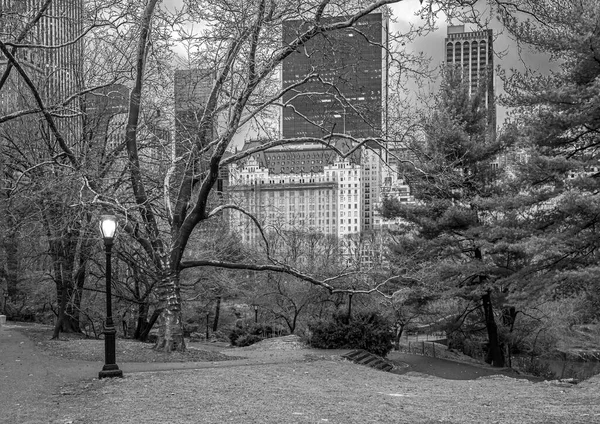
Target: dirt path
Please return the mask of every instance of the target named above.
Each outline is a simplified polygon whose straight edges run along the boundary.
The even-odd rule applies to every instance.
[[[102,365],[93,362],[73,361],[50,357],[39,351],[31,340],[19,332],[12,330],[10,323],[0,331],[0,423],[35,423],[52,422],[52,415],[63,407],[69,407],[68,393],[61,392],[61,388],[66,385],[86,378],[97,373]]]

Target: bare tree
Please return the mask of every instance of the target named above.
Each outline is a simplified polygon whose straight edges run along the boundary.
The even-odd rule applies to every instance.
[[[221,170],[259,151],[295,142],[318,142],[342,157],[347,157],[370,143],[382,146],[385,140],[384,134],[376,129],[370,137],[357,139],[339,128],[324,128],[323,136],[285,139],[264,125],[268,118],[293,107],[289,100],[303,84],[318,81],[321,93],[337,89],[316,71],[309,70],[297,83],[281,86],[277,78],[281,63],[292,54],[307,54],[305,48],[313,39],[351,29],[359,36],[363,36],[358,25],[366,16],[400,0],[359,1],[352,3],[327,0],[271,2],[204,0],[188,1],[183,11],[169,13],[159,8],[159,0],[149,0],[144,6],[134,2],[97,2],[98,10],[88,15],[89,25],[81,29],[80,36],[86,34],[109,51],[109,56],[97,59],[103,72],[97,72],[70,97],[62,100],[61,108],[72,105],[73,100],[98,87],[125,80],[131,89],[123,143],[118,143],[110,153],[102,157],[97,173],[91,173],[88,164],[65,136],[51,108],[17,55],[11,53],[10,47],[28,48],[15,42],[7,43],[0,39],[0,49],[32,95],[34,106],[17,114],[41,114],[57,150],[51,160],[69,168],[79,183],[79,204],[93,207],[91,211],[107,209],[117,213],[123,218],[125,232],[137,242],[154,267],[159,281],[157,289],[160,332],[156,347],[167,351],[185,349],[181,312],[181,272],[194,267],[216,267],[285,273],[333,293],[340,292],[372,293],[378,290],[378,284],[357,289],[336,286],[345,275],[318,278],[273,258],[266,243],[266,260],[262,264],[185,256],[198,228],[230,209],[241,209],[234,204],[218,204],[215,191]],[[173,28],[185,28],[193,22],[202,22],[202,30],[196,33],[182,30],[180,35],[195,51],[190,63],[199,69],[214,69],[205,104],[198,111],[198,128],[191,143],[183,148],[164,149],[166,143],[159,142],[154,151],[162,155],[159,171],[148,164],[147,141],[161,138],[153,124],[158,115],[151,110],[151,104],[167,92],[169,47],[176,41],[171,36]],[[236,133],[246,125],[256,125],[267,130],[267,138],[253,149],[226,155]],[[114,185],[104,183],[113,180],[120,153],[126,152],[125,165],[117,181],[127,180],[127,187],[116,190]],[[290,19],[302,22],[298,31],[283,43],[281,26]],[[359,116],[365,112],[337,90],[342,102]],[[351,148],[345,152],[335,148],[333,139],[344,139]],[[108,79],[99,78],[104,72],[110,75]]]

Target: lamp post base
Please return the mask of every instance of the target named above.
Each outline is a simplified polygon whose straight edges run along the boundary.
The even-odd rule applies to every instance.
[[[104,328],[105,344],[105,362],[102,371],[99,372],[99,378],[123,377],[123,373],[116,363],[116,331],[112,322],[112,318],[108,317]]]
[[[99,379],[106,378],[112,378],[117,377],[122,378],[123,374],[122,370],[120,370],[116,364],[108,364],[110,365],[105,365],[102,370],[102,371],[99,372]]]

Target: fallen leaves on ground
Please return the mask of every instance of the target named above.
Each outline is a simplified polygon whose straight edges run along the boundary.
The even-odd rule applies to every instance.
[[[520,423],[561,423],[586,424],[600,422],[599,382],[565,388],[546,383],[537,383],[500,376],[474,380],[445,380],[440,378],[390,374],[343,361],[320,360],[315,362],[222,368],[131,375],[124,379],[95,381],[92,388],[77,398],[77,409],[64,416],[76,423],[90,424],[111,422],[128,423],[146,422],[180,424],[193,422],[212,423],[313,423],[324,422],[340,424],[369,423]],[[97,410],[103,410],[103,415],[99,418]]]
[[[62,333],[58,340],[50,340],[53,331],[47,327],[37,326],[19,328],[41,348],[48,354],[68,359],[88,361],[104,361],[104,340],[86,338],[82,335],[78,334]],[[212,362],[239,359],[238,357],[225,355],[219,352],[190,348],[183,352],[161,352],[153,349],[153,344],[127,339],[117,339],[116,346],[116,354],[119,362]]]

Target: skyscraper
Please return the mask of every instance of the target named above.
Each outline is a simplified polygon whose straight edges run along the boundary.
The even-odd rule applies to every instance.
[[[445,42],[446,49],[445,60],[446,66],[450,66],[461,72],[464,80],[468,82],[470,93],[474,94],[483,84],[485,87],[485,103],[488,110],[488,122],[494,132],[496,124],[496,111],[494,85],[493,40],[493,33],[492,29],[465,32],[464,25],[448,26]]]
[[[214,71],[199,69],[188,69],[186,70],[176,70],[174,76],[175,135],[175,157],[184,159],[178,161],[175,172],[176,176],[175,181],[180,181],[188,162],[192,164],[196,172],[200,173],[207,168],[208,164],[200,162],[202,158],[190,158],[193,146],[201,142],[199,137],[202,129],[200,125],[213,81]],[[207,131],[208,140],[212,139],[213,129],[212,120]],[[176,191],[180,187],[175,187]]]
[[[9,41],[29,46],[17,48],[15,56],[35,83],[45,101],[60,104],[74,92],[83,69],[82,42],[78,39],[82,33],[83,0],[56,0],[52,2],[35,25],[27,31],[22,40],[16,40],[25,30],[32,19],[40,10],[41,2],[30,0],[0,0],[0,9],[3,15],[0,21],[0,35],[5,42]],[[24,87],[14,68],[11,73],[11,78],[3,89],[3,107],[15,106],[14,101],[25,101],[20,92]],[[9,60],[0,53],[0,70],[4,71]],[[67,105],[67,110],[59,108],[55,113],[72,115]]]
[[[314,77],[284,93],[283,101],[290,106],[284,108],[281,123],[282,137],[287,138],[307,136],[320,137],[331,132],[344,133],[357,138],[376,137],[380,136],[385,124],[383,114],[387,100],[387,40],[388,36],[387,19],[380,13],[368,15],[358,21],[355,27],[318,35],[284,61],[282,69],[282,78],[283,88],[301,83],[309,74]],[[288,43],[306,27],[306,23],[299,21],[286,21],[283,26],[283,42]],[[339,21],[342,17],[322,19],[324,23]]]
[[[176,70],[174,77],[174,94],[176,146],[181,150],[177,152],[178,157],[184,153],[184,149],[189,149],[192,143],[196,142],[200,128],[199,126],[210,91],[212,87],[213,77],[213,73],[209,71],[197,69],[192,69],[188,70]]]
[[[14,55],[33,83],[45,106],[52,111],[55,123],[64,138],[74,151],[79,152],[82,127],[79,115],[80,110],[79,97],[73,96],[81,86],[83,67],[83,44],[80,38],[83,32],[83,0],[56,0],[51,2],[35,25],[27,28],[41,9],[42,2],[30,0],[0,0],[0,10],[2,14],[0,21],[0,35],[5,43],[10,42],[27,47],[17,47]],[[0,89],[0,115],[21,110],[38,108],[31,91],[14,67]],[[48,135],[49,131],[41,131],[36,117],[32,115],[9,121],[0,131],[0,137],[19,136],[32,142]],[[0,75],[5,75],[9,59],[0,54]],[[52,155],[57,152],[48,152]]]

